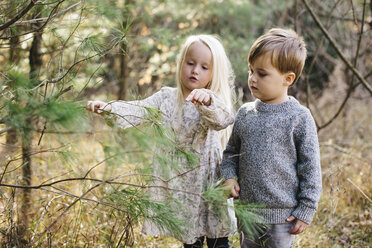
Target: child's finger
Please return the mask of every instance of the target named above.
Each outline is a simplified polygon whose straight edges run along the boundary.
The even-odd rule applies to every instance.
[[[187,97],[185,100],[185,101],[189,102],[190,101],[194,98],[195,90],[193,90]]]
[[[92,107],[92,111],[96,113],[98,113],[98,109],[100,108],[100,103],[98,102],[94,102],[93,106]]]
[[[195,90],[194,89],[195,93],[193,97],[193,99],[194,99],[199,102],[200,102],[201,93],[200,90]]]
[[[234,186],[231,190],[231,196],[234,197],[238,197],[239,195],[234,188]]]
[[[298,234],[302,233],[306,230],[306,226],[301,226],[299,229]]]
[[[290,217],[286,219],[286,222],[291,222],[295,220],[295,217],[294,216],[290,216]]]
[[[209,95],[203,91],[201,91],[199,97],[198,101],[201,103],[206,104],[208,101]]]
[[[237,184],[235,184],[234,187],[236,191],[236,192],[240,192],[240,186]]]
[[[299,234],[300,232],[299,233],[300,229],[300,225],[296,220],[296,222],[293,226],[291,230],[288,232],[291,234]]]
[[[87,108],[89,111],[94,112],[94,101],[89,101],[87,105],[88,105]]]

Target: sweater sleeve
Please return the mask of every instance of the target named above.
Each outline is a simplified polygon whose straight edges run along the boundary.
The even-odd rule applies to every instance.
[[[299,191],[297,195],[298,204],[292,215],[308,224],[310,223],[317,209],[321,193],[322,185],[319,145],[315,123],[309,111],[306,109],[306,114],[301,117],[301,123],[296,128],[294,134],[298,160],[297,167],[297,174],[299,178]]]
[[[239,124],[240,117],[240,113],[241,111],[239,110],[235,121],[232,133],[227,144],[226,148],[223,153],[223,157],[221,167],[221,173],[222,177],[226,180],[230,178],[237,178],[239,173],[239,161],[241,142],[240,138],[237,131],[237,128]]]
[[[119,127],[124,129],[136,126],[149,121],[155,116],[160,115],[159,109],[161,102],[167,97],[169,89],[163,88],[151,96],[142,100],[130,101],[123,101],[119,100],[111,101],[107,104],[110,104],[112,108],[111,112],[106,118],[107,123],[112,125],[116,124]]]
[[[219,97],[215,95],[212,91],[208,90],[211,96],[211,104],[208,106],[198,103],[195,105],[200,115],[203,124],[210,128],[214,130],[221,130],[234,123],[234,115],[232,110],[227,107]]]

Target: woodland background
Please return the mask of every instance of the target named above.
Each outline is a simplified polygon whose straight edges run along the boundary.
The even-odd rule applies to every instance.
[[[163,86],[175,86],[175,61],[182,42],[189,34],[205,33],[218,35],[222,40],[235,72],[236,108],[252,98],[247,86],[248,69],[246,60],[249,48],[256,38],[272,27],[285,27],[294,29],[306,39],[309,55],[302,77],[290,92],[312,111],[317,124],[320,143],[323,180],[323,191],[318,212],[308,230],[296,238],[295,247],[372,247],[372,186],[371,182],[372,150],[372,30],[372,2],[364,0],[261,0],[188,0],[0,0],[0,242],[2,247],[181,247],[180,243],[172,238],[144,236],[140,234],[141,220],[148,215],[147,209],[158,209],[159,222],[172,226],[171,210],[153,204],[145,196],[147,181],[144,177],[150,165],[154,144],[173,145],[151,134],[161,131],[154,112],[153,122],[141,132],[135,129],[124,132],[112,129],[100,118],[89,113],[84,109],[87,100],[137,99],[149,96]],[[238,247],[238,235],[231,239],[232,247]]]

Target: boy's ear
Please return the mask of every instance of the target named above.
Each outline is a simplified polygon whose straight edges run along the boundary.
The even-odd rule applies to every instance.
[[[296,77],[296,74],[293,72],[288,72],[287,74],[286,72],[285,79],[285,83],[287,86],[291,86],[293,83]]]

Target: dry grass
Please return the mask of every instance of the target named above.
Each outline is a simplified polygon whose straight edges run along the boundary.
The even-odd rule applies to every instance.
[[[346,114],[338,119],[329,127],[319,133],[321,145],[321,152],[323,176],[323,192],[316,216],[306,232],[298,236],[295,241],[295,247],[372,247],[372,241],[372,189],[371,178],[372,156],[372,120],[369,106],[372,106],[370,101],[353,100],[353,104],[349,106]],[[94,185],[94,182],[68,182],[57,185],[58,189],[52,188],[46,188],[42,190],[32,190],[33,200],[30,213],[32,220],[29,236],[44,231],[61,214],[61,218],[40,238],[42,247],[48,247],[48,242],[54,247],[116,247],[121,236],[125,239],[127,234],[134,247],[181,247],[181,243],[172,238],[144,236],[140,234],[140,225],[133,226],[134,233],[128,233],[128,226],[131,222],[126,215],[95,202],[83,200],[76,202],[66,213],[62,213],[76,198],[63,194],[58,190],[64,190],[78,196]],[[106,163],[99,164],[104,160],[103,150],[100,142],[109,140],[109,132],[100,132],[95,134],[65,135],[46,135],[41,146],[35,146],[34,150],[39,150],[59,146],[58,139],[68,146],[60,149],[74,155],[62,160],[62,154],[55,152],[47,152],[36,155],[33,159],[33,184],[36,185],[51,179],[55,180],[70,177],[81,177],[94,166],[99,165],[90,172],[91,177],[99,178],[122,174],[129,174],[133,165],[124,168]],[[12,189],[2,187],[0,202],[0,230],[9,230],[9,225],[15,225],[11,221],[17,221],[17,204],[20,199],[20,189],[15,190],[15,203],[10,202]],[[5,175],[2,183],[20,184],[20,170],[15,168],[20,165],[20,161],[14,161],[7,171],[15,170]],[[103,201],[103,197],[110,187],[103,185],[88,194],[87,198]],[[95,128],[109,130],[102,121],[98,121]],[[232,247],[238,247],[239,243],[237,235],[231,239]],[[5,248],[7,240],[4,234],[1,239]],[[0,142],[4,143],[4,135],[1,135]],[[2,157],[1,172],[5,162]],[[4,155],[5,149],[2,145],[2,151]],[[37,234],[34,239],[38,238]]]

